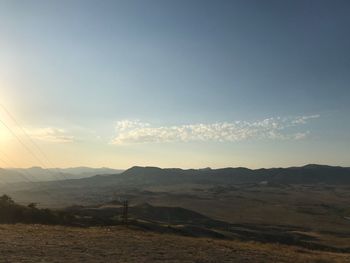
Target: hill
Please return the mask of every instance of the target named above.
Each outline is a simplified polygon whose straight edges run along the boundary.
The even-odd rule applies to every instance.
[[[0,168],[0,185],[5,185],[13,183],[19,183],[54,181],[72,179],[77,179],[89,177],[100,174],[117,174],[122,172],[122,170],[119,170],[107,168],[95,168],[85,167],[63,168],[50,168],[46,169],[39,167],[32,167],[28,168]]]
[[[197,212],[180,207],[176,207],[154,206],[147,203],[129,206],[127,226],[157,233],[170,233],[184,236],[216,238],[228,240],[238,240],[253,241],[267,243],[277,243],[297,246],[310,249],[325,251],[348,253],[350,252],[349,242],[350,236],[345,232],[329,232],[320,230],[316,231],[306,227],[298,226],[258,224],[234,224],[222,221],[214,220]],[[43,209],[36,208],[36,204],[31,204],[27,206],[16,204],[9,196],[0,196],[0,224],[26,223],[35,224],[60,225],[82,227],[102,226],[100,227],[126,225],[124,214],[123,207],[118,200],[96,206],[74,206],[59,210]]]
[[[141,218],[167,223],[169,214],[173,221],[171,207],[185,209],[198,213],[215,221],[221,221],[239,225],[258,227],[262,225],[266,225],[288,230],[292,227],[312,235],[322,235],[322,245],[348,247],[350,236],[350,199],[349,168],[314,165],[308,165],[301,167],[262,169],[253,170],[245,168],[238,168],[186,170],[180,169],[164,169],[153,167],[133,167],[120,174],[94,176],[87,178],[30,184],[14,184],[9,188],[0,189],[0,192],[10,195],[17,203],[26,205],[30,202],[38,203],[38,207],[61,208],[74,205],[96,208],[103,204],[120,199],[128,199],[131,207],[147,203],[156,208],[156,218],[145,217],[152,207],[145,208]],[[259,229],[258,232],[250,231],[248,235],[253,235],[255,239],[265,229]],[[140,213],[140,209],[134,212]]]
[[[33,182],[42,181],[53,181],[46,186],[62,186],[62,182],[55,182],[55,180],[71,180],[66,182],[71,186],[75,185],[80,187],[89,186],[100,187],[116,185],[120,186],[159,185],[190,184],[245,184],[249,183],[288,184],[309,184],[350,185],[350,168],[321,165],[307,165],[302,167],[260,169],[236,168],[208,169],[190,169],[186,170],[177,168],[165,169],[154,167],[141,167],[135,166],[123,172],[119,170],[115,170],[107,168],[85,168],[87,167],[62,169],[56,170],[52,169],[46,170],[39,167],[35,167],[26,169],[12,169],[8,170],[0,168],[0,177],[2,182],[23,182],[26,176]]]
[[[277,243],[297,246],[319,250],[350,253],[350,247],[348,243],[350,240],[350,236],[348,232],[339,233],[335,232],[317,231],[302,226],[258,224],[236,223],[232,224],[224,221],[214,220],[197,212],[179,207],[154,206],[147,203],[129,206],[128,222],[128,226],[136,226],[141,229],[154,232],[163,233],[171,233],[185,236],[218,238],[229,240],[239,240],[256,241],[266,243]],[[110,226],[123,224],[123,207],[115,202],[110,203],[96,206],[75,206],[67,208],[63,212],[70,215],[74,220],[74,225],[96,226],[97,225],[103,226],[110,225]]]
[[[102,186],[107,184],[130,185],[134,186],[141,185],[155,185],[188,184],[236,184],[259,183],[263,182],[271,184],[322,184],[339,185],[346,184],[350,185],[350,168],[321,165],[308,165],[301,167],[279,168],[262,169],[234,168],[210,169],[190,169],[186,170],[177,168],[163,169],[156,167],[141,167],[135,166],[117,175],[101,176],[97,176],[83,179],[78,181],[72,182],[73,184]]]
[[[163,169],[155,167],[133,167],[125,171],[122,175],[130,177],[136,181],[141,178],[145,181],[149,180],[152,181],[155,179],[159,182],[167,182],[172,183],[176,182],[217,183],[259,183],[263,181],[280,184],[307,184],[314,183],[337,184],[350,184],[350,168],[310,164],[302,167],[279,168],[261,169],[235,168],[209,169],[191,169],[187,170],[177,169]]]
[[[1,262],[88,262],[135,262],[139,263],[146,262],[170,262],[174,263],[183,262],[189,263],[196,262],[206,263],[223,262],[263,262],[300,263],[308,262],[313,263],[329,262],[338,263],[350,262],[350,255],[346,254],[315,251],[289,246],[273,244],[264,244],[253,242],[229,241],[206,238],[195,238],[149,232],[144,231],[137,228],[113,227],[107,227],[77,228],[57,226],[27,225],[0,225],[1,240],[0,245]]]

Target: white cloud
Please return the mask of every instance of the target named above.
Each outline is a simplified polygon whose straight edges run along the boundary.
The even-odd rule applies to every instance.
[[[305,124],[308,120],[318,118],[321,116],[317,114],[317,115],[302,116],[295,118],[295,120],[291,123],[294,124]]]
[[[294,134],[294,139],[297,140],[305,139],[310,133],[311,132],[307,131],[305,132],[301,132]]]
[[[28,130],[29,135],[33,138],[36,139],[50,142],[61,143],[67,143],[72,142],[74,141],[74,137],[70,135],[68,135],[66,131],[64,129],[49,127],[45,127],[47,128],[40,128],[32,129]]]
[[[220,122],[208,124],[191,124],[171,126],[152,126],[150,123],[142,122],[138,120],[125,120],[117,122],[116,127],[117,136],[113,139],[112,144],[154,143],[173,142],[206,141],[229,142],[233,142],[251,139],[263,139],[298,140],[306,138],[310,132],[293,132],[287,130],[305,124],[312,119],[319,118],[319,115],[311,115],[309,116],[303,116],[283,118],[270,118],[253,122],[244,121],[228,122]]]

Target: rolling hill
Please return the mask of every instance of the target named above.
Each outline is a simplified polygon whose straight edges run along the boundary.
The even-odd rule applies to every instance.
[[[34,182],[57,181],[71,179],[77,179],[89,177],[99,174],[117,174],[122,172],[122,170],[119,170],[107,168],[95,168],[85,167],[63,168],[50,168],[46,169],[39,167],[32,167],[28,168],[0,168],[0,184],[18,183],[27,182]]]
[[[175,168],[167,169],[163,169],[156,167],[140,167],[136,166],[129,169],[118,175],[101,176],[97,176],[80,180],[73,183],[82,184],[93,182],[95,186],[113,183],[130,185],[147,184],[157,184],[159,185],[191,183],[208,184],[231,184],[254,183],[287,184],[329,184],[333,185],[342,184],[350,184],[350,168],[321,165],[314,165],[310,164],[302,167],[259,169],[254,170],[240,167],[236,168],[210,169],[192,169],[186,170]]]

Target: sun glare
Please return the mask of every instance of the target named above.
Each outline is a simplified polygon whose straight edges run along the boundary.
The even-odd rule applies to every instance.
[[[8,143],[9,137],[9,135],[6,129],[2,126],[0,126],[0,145],[2,148],[7,141]]]

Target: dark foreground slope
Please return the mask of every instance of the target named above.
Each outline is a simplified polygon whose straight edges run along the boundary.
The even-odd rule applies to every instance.
[[[56,226],[28,225],[0,225],[0,233],[1,237],[0,244],[0,262],[84,262],[88,263],[93,262],[169,262],[173,263],[182,262],[200,262],[204,263],[215,262],[290,262],[297,263],[306,262],[315,263],[326,262],[331,263],[350,262],[350,255],[334,253],[314,251],[294,247],[279,245],[274,245],[246,242],[220,240],[204,238],[194,238],[146,232],[140,230],[121,227],[101,228],[75,228]]]
[[[343,232],[335,232],[315,231],[309,228],[305,227],[259,224],[231,224],[227,222],[215,220],[193,211],[179,207],[163,207],[155,206],[146,203],[129,207],[128,220],[128,225],[149,231],[160,233],[168,233],[185,236],[215,238],[230,240],[253,241],[264,243],[276,243],[297,246],[310,249],[317,250],[336,252],[350,253],[350,234]],[[74,225],[85,226],[114,226],[123,224],[123,207],[114,202],[106,205],[85,207],[79,206],[67,208],[66,211],[71,215],[74,220]]]
[[[128,210],[128,226],[158,233],[165,233],[193,237],[198,237],[217,238],[229,240],[254,241],[264,243],[276,243],[297,246],[310,249],[334,252],[350,253],[350,249],[349,245],[350,235],[345,233],[325,233],[320,231],[316,232],[304,227],[298,227],[275,225],[230,224],[230,223],[212,219],[199,213],[179,207],[158,207],[145,203],[140,205],[130,206]],[[61,210],[40,209],[35,207],[35,205],[25,206],[17,204],[8,196],[2,196],[0,199],[0,223],[7,224],[25,223],[30,224],[62,225],[66,226],[87,227],[99,226],[101,227],[125,225],[124,209],[117,200],[109,203],[96,206],[74,206]]]

